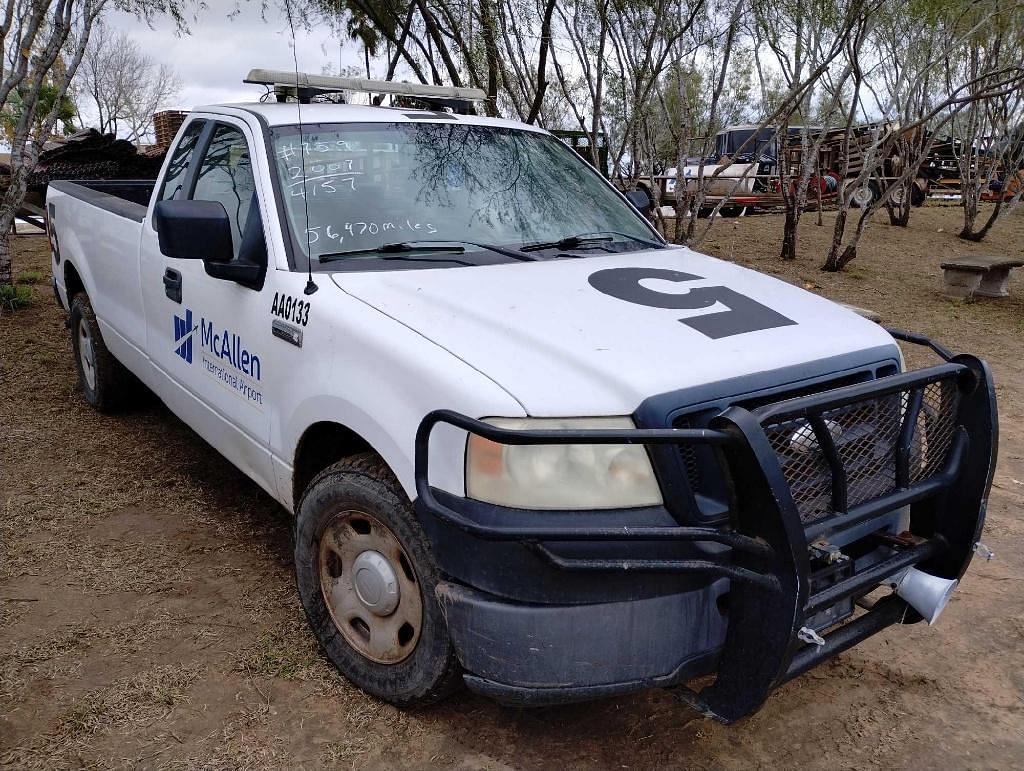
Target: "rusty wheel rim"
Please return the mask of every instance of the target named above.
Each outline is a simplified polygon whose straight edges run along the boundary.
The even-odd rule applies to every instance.
[[[423,609],[419,583],[411,562],[394,533],[378,519],[362,511],[346,510],[336,515],[324,530],[319,543],[319,569],[321,592],[334,624],[349,645],[367,659],[380,664],[397,664],[410,656],[416,647],[422,627]]]

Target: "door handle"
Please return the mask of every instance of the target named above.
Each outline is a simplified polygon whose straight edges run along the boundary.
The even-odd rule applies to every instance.
[[[179,271],[168,267],[164,272],[163,281],[166,296],[173,301],[180,304],[182,301],[182,277]]]

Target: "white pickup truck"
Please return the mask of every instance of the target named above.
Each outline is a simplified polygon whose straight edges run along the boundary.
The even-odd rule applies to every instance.
[[[82,391],[95,408],[111,411],[140,380],[190,427],[294,514],[297,585],[313,631],[339,671],[365,691],[402,706],[437,700],[461,684],[510,704],[548,704],[666,686],[707,714],[729,722],[757,709],[774,687],[895,622],[934,621],[977,547],[998,443],[994,390],[985,364],[914,335],[887,330],[837,305],[774,278],[664,242],[632,203],[550,134],[534,126],[452,112],[334,104],[263,103],[199,108],[184,122],[156,183],[53,183],[46,198],[55,290],[68,318]],[[931,346],[943,362],[908,374],[895,338]],[[697,693],[683,684],[714,672],[715,682]]]

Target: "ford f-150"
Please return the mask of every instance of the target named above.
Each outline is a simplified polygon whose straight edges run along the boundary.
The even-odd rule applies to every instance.
[[[887,329],[797,286],[663,241],[635,204],[568,148],[539,127],[443,110],[288,102],[202,107],[188,115],[155,182],[52,183],[47,200],[55,289],[66,310],[84,399],[100,410],[113,410],[141,381],[187,424],[295,516],[296,581],[311,627],[330,660],[360,689],[402,706],[437,700],[462,684],[509,704],[548,704],[668,686],[702,712],[730,722],[757,709],[774,687],[893,624],[935,620],[978,547],[998,440],[994,389],[986,364],[914,334]],[[899,342],[930,346],[941,362],[907,373]],[[712,673],[715,680],[697,693],[684,683]]]

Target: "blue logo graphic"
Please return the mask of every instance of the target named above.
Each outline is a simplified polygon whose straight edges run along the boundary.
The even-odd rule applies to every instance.
[[[193,326],[193,318],[191,310],[186,308],[184,318],[174,315],[174,337],[176,344],[175,353],[186,362],[191,364],[193,359],[193,333],[196,329]]]

